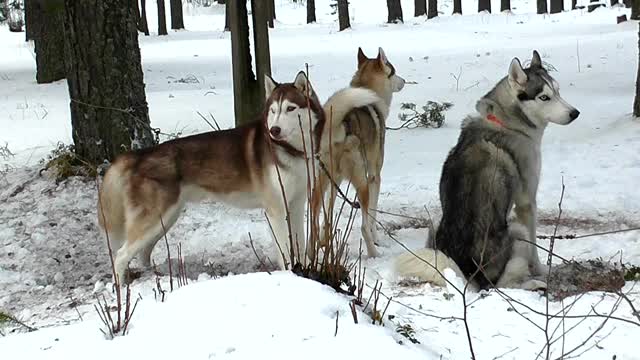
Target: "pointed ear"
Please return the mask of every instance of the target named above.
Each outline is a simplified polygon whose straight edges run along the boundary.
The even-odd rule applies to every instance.
[[[308,91],[310,96],[313,96],[314,93],[310,83],[309,84],[308,79],[305,73],[306,72],[300,71],[296,76],[295,80],[294,81],[294,86],[300,90],[306,97],[307,91],[307,85],[308,87]]]
[[[542,68],[542,61],[540,56],[537,50],[533,50],[533,54],[530,66],[532,68]]]
[[[378,51],[378,56],[377,58],[383,65],[387,63],[388,61],[388,60],[384,51],[381,47],[379,47]]]
[[[357,57],[358,61],[358,67],[360,67],[368,58],[364,53],[360,46],[358,49],[358,53]]]
[[[518,58],[514,58],[511,63],[509,68],[508,77],[509,82],[514,86],[515,85],[519,87],[524,87],[528,79],[526,74],[524,71]]]
[[[275,82],[269,75],[265,74],[264,84],[265,88],[265,98],[268,99],[271,95],[274,89],[277,87],[278,83]]]

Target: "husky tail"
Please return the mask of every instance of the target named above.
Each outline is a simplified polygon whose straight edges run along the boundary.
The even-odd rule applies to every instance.
[[[100,226],[106,233],[109,238],[110,244],[114,253],[120,248],[124,239],[125,229],[125,206],[126,200],[125,195],[126,191],[125,186],[125,182],[128,177],[123,168],[123,162],[115,162],[107,172],[99,189],[97,209],[98,213],[98,221]]]
[[[323,106],[329,125],[325,129],[331,129],[331,138],[335,141],[340,141],[345,137],[344,128],[341,124],[349,112],[355,109],[366,106],[375,106],[378,102],[382,101],[374,91],[365,88],[355,87],[348,87],[338,91],[331,96]],[[323,138],[329,139],[329,134],[324,134]]]
[[[396,258],[394,266],[396,274],[400,277],[409,278],[415,278],[421,281],[431,283],[440,286],[446,286],[447,282],[443,277],[447,268],[452,269],[459,278],[464,279],[466,278],[455,262],[441,251],[431,248],[423,248],[410,253],[405,253]]]

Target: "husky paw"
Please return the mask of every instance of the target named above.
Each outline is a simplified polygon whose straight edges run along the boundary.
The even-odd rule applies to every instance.
[[[375,258],[380,256],[380,253],[375,246],[373,247],[368,249],[368,257],[371,258]]]
[[[530,279],[530,280],[524,282],[521,286],[521,288],[525,290],[536,291],[541,290],[543,291],[547,289],[547,283],[543,281],[534,279]]]

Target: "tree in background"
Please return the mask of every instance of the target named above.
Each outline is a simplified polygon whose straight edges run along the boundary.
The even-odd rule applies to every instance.
[[[267,2],[267,19],[268,25],[270,28],[274,28],[274,21],[276,18],[275,8],[275,4],[274,0],[266,0]]]
[[[427,7],[426,0],[415,0],[414,5],[414,16],[416,17],[426,15],[427,11]]]
[[[429,0],[427,18],[430,19],[438,16],[437,4],[437,0]]]
[[[138,31],[143,32],[147,36],[149,36],[149,32],[147,19],[146,12],[146,0],[141,0],[140,7],[137,1],[134,1],[135,12],[137,19],[137,27]]]
[[[307,0],[306,6],[307,14],[307,24],[311,23],[315,23],[317,21],[316,19],[315,0]]]
[[[167,31],[166,20],[165,1],[163,0],[156,0],[157,2],[158,16],[158,35],[168,35]]]
[[[632,0],[631,13],[631,14],[630,18],[633,20],[640,20],[640,0]]]
[[[350,28],[350,24],[348,4],[348,0],[337,0],[338,15],[339,21],[339,31],[342,31],[348,28]]]
[[[403,16],[402,11],[401,4],[400,0],[387,0],[388,16],[388,23],[392,23],[403,22]]]
[[[543,14],[548,13],[547,2],[547,0],[537,0],[537,14]]]
[[[155,139],[150,127],[138,39],[135,10],[130,0],[96,0],[90,1],[64,0],[64,30],[67,45],[65,49],[65,63],[67,67],[67,81],[69,92],[73,140],[78,157],[94,165],[102,164],[104,160],[112,160],[119,154],[129,150],[147,147],[155,144]]]
[[[453,14],[462,14],[461,0],[454,0],[453,3]]]
[[[30,0],[31,14],[32,19],[38,19],[39,25],[32,35],[34,41],[34,45],[36,57],[36,80],[38,84],[49,83],[65,78],[64,49],[65,44],[64,33],[64,0]]]
[[[501,0],[501,7],[500,11],[502,12],[506,11],[510,11],[511,9],[511,7],[510,0]]]
[[[265,92],[264,81],[265,75],[271,75],[268,29],[267,22],[269,15],[268,5],[262,0],[251,0],[253,24],[254,48],[256,60],[256,69],[257,77],[253,70],[250,49],[248,14],[246,0],[227,0],[229,13],[232,50],[232,61],[235,121],[236,127],[256,120],[262,109],[265,99]]]
[[[25,35],[26,41],[35,40],[35,35],[37,32],[41,22],[41,19],[37,18],[38,14],[34,12],[36,1],[32,0],[25,0],[24,3],[25,31]],[[6,2],[3,7],[9,7]]]
[[[633,115],[636,117],[640,117],[640,54],[639,52],[638,67],[636,83],[636,91],[634,103],[633,108]],[[639,36],[638,47],[640,51],[640,30],[638,38]],[[635,0],[633,1],[637,2],[639,1]]]
[[[491,0],[478,0],[478,12],[487,11],[490,13],[491,11]]]
[[[559,13],[563,11],[564,11],[564,0],[550,0],[550,13],[552,14]],[[613,6],[613,2],[612,0],[612,4]]]
[[[230,31],[230,8],[229,10],[231,0],[224,2],[225,8],[225,22],[224,31]]]
[[[170,0],[171,22],[171,29],[175,30],[184,29],[183,10],[182,4],[182,0]]]

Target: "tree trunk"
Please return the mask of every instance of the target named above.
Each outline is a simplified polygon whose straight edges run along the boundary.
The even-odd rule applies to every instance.
[[[632,1],[634,0],[624,0],[624,3],[625,7],[630,8],[632,7]],[[572,0],[575,1],[577,0]]]
[[[506,11],[510,11],[511,9],[511,7],[510,0],[501,0],[501,7],[500,11],[502,12]]]
[[[254,48],[256,67],[256,71],[260,103],[257,109],[261,111],[264,104],[265,97],[265,75],[271,75],[270,53],[269,36],[269,31],[267,25],[267,21],[273,14],[270,9],[269,0],[266,4],[263,0],[251,0],[252,8],[254,43]]]
[[[316,19],[315,0],[307,0],[307,23],[316,23]]]
[[[426,0],[415,0],[414,4],[414,16],[416,17],[426,15],[427,11],[427,7]]]
[[[537,14],[544,14],[548,13],[547,2],[547,0],[537,0]]]
[[[119,154],[127,150],[147,147],[156,144],[151,130],[145,93],[136,25],[135,12],[130,0],[97,0],[89,1],[65,0],[65,37],[67,41],[65,61],[67,68],[67,81],[69,90],[73,140],[76,154],[83,160],[95,165],[102,164],[104,160],[112,160]]]
[[[612,7],[619,4],[619,1],[617,0],[611,0],[610,3],[611,7]],[[550,6],[553,8],[553,5]],[[553,3],[553,0],[552,1]]]
[[[275,9],[275,5],[274,0],[267,0],[267,21],[268,25],[270,28],[274,28],[274,21],[276,18]]]
[[[171,22],[171,29],[175,30],[184,29],[183,13],[182,0],[170,0]]]
[[[577,0],[572,0],[572,10],[575,10],[577,6]]]
[[[604,5],[599,3],[600,0],[591,0],[590,3],[597,3],[592,5],[591,4],[587,6],[588,12],[592,12],[593,11],[599,7],[604,6]],[[633,7],[632,9],[632,15],[633,13]],[[636,1],[638,0],[633,0]],[[633,20],[633,17],[632,18]]]
[[[636,117],[640,117],[640,55],[639,53],[638,66],[637,74],[636,87],[636,93],[633,108],[633,115]],[[640,51],[640,30],[639,32],[639,36],[638,47]],[[633,1],[637,2],[637,0]]]
[[[141,0],[141,13],[139,26],[140,30],[141,31],[147,36],[149,36],[149,31],[147,18],[146,9],[146,0]]]
[[[256,78],[253,70],[250,49],[248,15],[246,1],[242,0],[228,0],[232,49],[232,61],[234,104],[235,124],[238,126],[249,123],[255,120],[259,112],[259,107],[263,100],[260,97],[260,92]]]
[[[157,0],[158,18],[158,35],[168,35],[167,31],[166,20],[165,1],[163,0]]]
[[[35,40],[38,29],[43,19],[38,18],[38,13],[33,11],[36,6],[37,0],[25,0],[24,3],[25,27],[25,35],[26,41]]]
[[[490,13],[491,11],[491,0],[478,0],[478,12],[487,11]]]
[[[429,0],[427,18],[430,19],[438,16],[437,4],[437,0]]]
[[[401,4],[400,0],[387,0],[388,16],[388,23],[392,23],[403,22],[403,16],[402,11]]]
[[[559,13],[563,11],[564,11],[564,0],[550,0],[550,13],[552,14]]]
[[[37,16],[42,22],[34,41],[36,57],[36,65],[37,69],[36,78],[37,84],[50,83],[65,78],[64,51],[65,42],[64,35],[64,0],[31,0],[34,4],[33,12],[38,14]]]
[[[224,31],[230,31],[230,4],[232,0],[227,0],[229,1],[225,1],[225,22]]]
[[[640,0],[633,0],[632,3],[631,12],[631,16],[629,17],[633,20],[640,20]]]
[[[453,3],[454,8],[453,10],[453,14],[462,14],[461,0],[454,0]]]
[[[339,21],[339,31],[342,31],[348,28],[350,28],[350,24],[348,4],[348,0],[337,0],[338,13]]]

